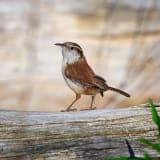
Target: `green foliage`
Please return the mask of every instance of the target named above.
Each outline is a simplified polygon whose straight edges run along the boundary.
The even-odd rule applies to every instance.
[[[152,116],[152,120],[154,121],[157,126],[159,133],[160,136],[160,118],[157,111],[156,110],[155,106],[152,100],[150,98],[150,104]]]
[[[159,132],[159,134],[157,138],[157,140],[159,140],[160,142],[160,116],[159,116],[154,104],[152,100],[150,100],[150,103],[149,101],[151,109],[152,117],[153,122],[156,124]],[[121,157],[109,158],[103,160],[154,160],[146,153],[145,153],[143,158],[137,157]],[[152,142],[151,141],[144,138],[140,138],[140,142],[141,142],[151,147],[156,151],[160,153],[160,145]],[[130,146],[129,151],[130,153],[130,148],[133,149],[131,147],[130,145],[129,148]]]
[[[157,126],[159,133],[158,138],[157,136],[157,140],[159,140],[160,142],[160,118],[154,104],[152,100],[150,100],[150,104],[152,116],[152,120],[154,121]],[[145,144],[151,147],[153,147],[151,148],[158,152],[160,152],[160,145],[152,142],[151,141],[144,138],[141,138],[140,141]]]
[[[151,147],[155,150],[159,152],[160,152],[160,145],[153,143],[150,141],[144,138],[141,138],[140,141],[145,144]]]
[[[146,152],[144,155],[144,159],[147,160],[152,160],[152,159]]]
[[[153,160],[149,158],[151,157],[147,157],[147,156],[144,158],[140,158],[136,157],[130,158],[132,157],[123,157],[111,158],[105,159],[107,160]],[[148,158],[149,159],[147,159],[147,158]]]

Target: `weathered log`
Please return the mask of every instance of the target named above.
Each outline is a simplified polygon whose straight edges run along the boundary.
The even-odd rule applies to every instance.
[[[124,109],[116,109],[73,112],[66,113],[62,112],[32,112],[10,111],[0,110],[0,159],[4,160],[13,159],[31,160],[33,159],[40,160],[44,159],[49,160],[102,160],[104,157],[121,156],[129,155],[126,139],[127,139],[133,150],[136,156],[143,156],[144,152],[147,152],[154,157],[158,157],[158,153],[154,151],[149,147],[143,144],[138,140],[141,136],[150,139],[154,142],[158,132],[156,126],[152,120],[151,115],[150,108],[146,106],[140,106],[136,107],[132,107]],[[160,113],[160,109],[158,106],[157,109]]]

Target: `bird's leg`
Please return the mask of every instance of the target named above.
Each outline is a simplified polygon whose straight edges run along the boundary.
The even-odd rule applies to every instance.
[[[78,110],[75,108],[71,109],[72,105],[82,96],[78,94],[76,94],[76,99],[68,106],[66,110],[61,110],[61,112],[65,112],[74,111]]]
[[[91,110],[95,110],[96,108],[97,107],[93,107],[93,103],[95,98],[95,95],[92,95],[92,98],[90,106],[88,109],[83,109],[80,111]]]
[[[97,108],[95,107],[93,107],[93,103],[95,98],[95,94],[94,96],[92,96],[91,104],[89,108],[89,110],[93,110]]]

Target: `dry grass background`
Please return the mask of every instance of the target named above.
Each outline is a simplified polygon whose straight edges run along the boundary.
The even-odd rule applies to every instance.
[[[124,89],[132,95],[132,98],[128,99],[112,92],[106,92],[103,99],[99,96],[96,97],[95,104],[98,108],[104,108],[125,107],[148,102],[148,98],[152,98],[158,102],[160,97],[160,82],[159,84],[160,75],[160,1],[156,0],[124,0],[120,1],[116,0],[83,0],[79,1],[71,0],[38,0],[40,1],[32,0],[0,0],[0,55],[0,109],[33,110],[55,111],[65,108],[74,98],[74,94],[66,85],[61,74],[61,50],[53,45],[55,42],[74,41],[80,44],[84,51],[89,63],[93,68],[96,73],[104,77],[110,85]],[[91,100],[88,96],[84,96],[75,106],[79,108],[86,108]]]

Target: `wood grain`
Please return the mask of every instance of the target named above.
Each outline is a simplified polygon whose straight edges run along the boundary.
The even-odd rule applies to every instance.
[[[158,154],[150,148],[137,141],[141,136],[155,141],[155,138],[158,133],[156,126],[152,121],[151,116],[150,108],[146,106],[137,106],[124,109],[117,109],[103,110],[87,111],[63,113],[59,112],[32,112],[10,111],[0,110],[0,159],[5,160],[12,160],[16,159],[25,160],[31,160],[33,159],[40,160],[44,159],[49,160],[100,160],[106,157],[125,155],[129,155],[127,145],[125,139],[127,139],[137,156],[142,156],[146,150],[151,155],[158,158]],[[157,109],[160,113],[160,109],[158,106]]]

